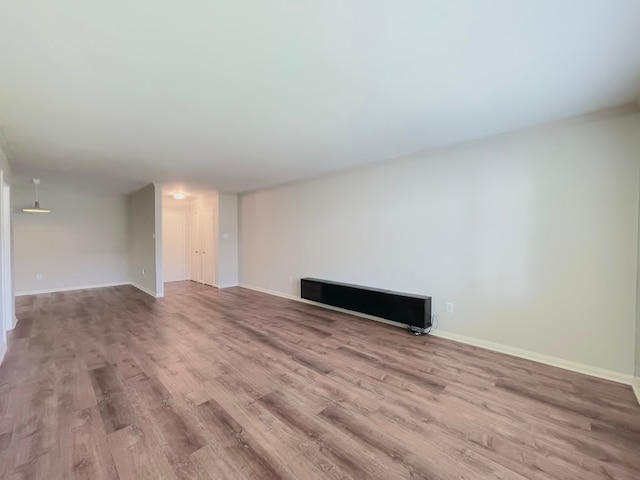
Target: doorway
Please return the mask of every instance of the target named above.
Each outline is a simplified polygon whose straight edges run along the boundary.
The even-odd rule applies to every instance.
[[[195,200],[190,207],[189,218],[189,247],[190,269],[190,280],[203,285],[215,286],[216,273],[216,245],[215,241],[216,237],[215,212],[208,204],[209,202],[205,200]]]
[[[183,192],[177,196],[169,189],[163,192],[163,261],[165,296],[196,292],[214,288],[216,280],[216,242],[217,234],[215,214],[215,203],[217,199],[215,192],[201,192],[197,194],[187,194]]]
[[[213,209],[205,209],[200,212],[199,220],[200,222],[200,253],[202,258],[201,265],[201,283],[211,286],[215,285],[215,265],[216,261],[215,256],[215,222]]]

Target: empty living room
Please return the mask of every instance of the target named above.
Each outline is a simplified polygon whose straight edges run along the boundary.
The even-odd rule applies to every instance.
[[[640,0],[446,0],[304,1],[210,0],[114,2],[0,0],[0,480],[401,480],[640,480]]]

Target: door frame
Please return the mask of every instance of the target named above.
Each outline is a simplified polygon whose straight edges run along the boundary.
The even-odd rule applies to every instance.
[[[203,274],[202,263],[202,258],[200,253],[201,247],[201,235],[200,210],[189,210],[188,215],[189,243],[188,247],[189,255],[189,280],[193,281],[197,283],[202,283]]]
[[[200,211],[201,247],[206,249],[203,255],[202,264],[202,283],[211,286],[217,287],[217,231],[216,224],[217,220],[216,216],[216,212],[214,208],[205,208]],[[205,278],[206,264],[210,266],[211,272],[211,283],[206,283]],[[204,245],[205,237],[205,233],[208,229],[211,236],[211,245]],[[203,228],[209,226],[208,224],[209,218],[211,221],[211,229]]]
[[[11,226],[11,216],[10,185],[4,171],[0,171],[0,281],[0,294],[2,297],[0,304],[2,321],[1,324],[4,343],[6,346],[6,332],[15,328],[15,321],[13,287],[12,276],[12,249]]]

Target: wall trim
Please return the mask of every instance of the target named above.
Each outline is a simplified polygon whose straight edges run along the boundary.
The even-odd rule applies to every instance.
[[[122,286],[130,285],[155,298],[162,298],[164,295],[157,295],[150,290],[134,282],[128,282],[118,282],[112,283],[81,286],[70,287],[50,289],[23,292],[19,292],[15,294],[16,297],[20,296],[33,295],[81,290]],[[14,317],[14,328],[18,321],[18,317]]]
[[[632,377],[631,385],[634,392],[637,400],[640,405],[640,377]]]
[[[118,282],[102,284],[98,284],[78,286],[60,288],[56,288],[39,290],[18,292],[14,293],[16,297],[21,296],[42,294],[51,293],[70,291],[89,289],[102,288],[117,286],[122,286],[131,284],[131,282]]]
[[[19,320],[17,316],[14,316],[14,319],[12,329],[16,329],[14,328],[16,327]]]
[[[217,288],[222,289],[230,288],[232,287],[236,287],[241,286],[237,283],[230,283],[232,284],[228,284],[218,285]]]
[[[127,282],[127,285],[130,285],[155,298],[161,298],[163,295],[158,296],[153,292],[145,287],[142,286],[134,282]]]
[[[631,375],[562,359],[555,357],[497,343],[444,331],[438,329],[432,332],[434,336],[517,357],[575,372],[632,386],[640,403],[640,384],[635,385],[633,376]],[[296,296],[241,283],[240,287],[324,308],[396,326],[405,327],[405,325],[377,317],[346,310],[306,300]]]
[[[2,364],[7,350],[7,345],[0,345],[0,365]]]
[[[505,354],[560,368],[571,371],[628,385],[632,384],[633,376],[619,372],[614,371],[559,358],[552,356],[493,342],[457,334],[450,332],[436,330],[431,334],[434,336]]]

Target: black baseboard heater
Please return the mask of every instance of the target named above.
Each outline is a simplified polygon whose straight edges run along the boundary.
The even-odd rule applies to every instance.
[[[308,300],[382,318],[425,330],[431,326],[431,297],[404,293],[312,278],[301,278],[301,297]]]

